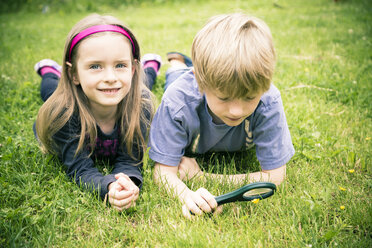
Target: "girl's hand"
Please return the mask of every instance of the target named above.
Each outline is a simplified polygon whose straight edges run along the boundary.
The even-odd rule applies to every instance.
[[[180,163],[178,166],[178,167],[179,178],[182,180],[190,179],[196,177],[194,176],[199,176],[203,175],[203,173],[200,168],[198,164],[195,159],[196,158],[191,158],[183,156],[181,159]]]
[[[112,207],[121,212],[122,211],[129,208],[133,206],[135,206],[135,202],[138,198],[139,194],[139,189],[132,181],[128,176],[122,173],[120,173],[114,176],[117,180],[109,185],[109,201]]]

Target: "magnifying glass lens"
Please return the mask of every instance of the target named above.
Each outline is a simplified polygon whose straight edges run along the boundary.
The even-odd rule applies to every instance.
[[[243,194],[244,197],[250,197],[264,194],[270,192],[274,191],[270,188],[259,188],[257,189],[253,189],[248,191]]]

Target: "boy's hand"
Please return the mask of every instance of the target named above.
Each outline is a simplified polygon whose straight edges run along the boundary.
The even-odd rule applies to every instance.
[[[135,206],[135,202],[138,198],[139,194],[139,189],[128,176],[122,173],[121,173],[114,175],[117,180],[109,185],[109,191],[108,195],[109,197],[109,201],[112,207],[119,211],[122,211],[131,207],[131,206]]]
[[[182,207],[182,212],[185,217],[190,219],[191,217],[191,213],[198,215],[202,215],[204,211],[205,212],[207,213],[214,212],[220,212],[222,211],[222,207],[218,207],[215,199],[213,195],[208,191],[204,188],[199,188],[196,192],[189,190],[181,200],[182,200],[184,204]]]
[[[180,179],[183,180],[190,179],[198,175],[202,175],[203,173],[200,168],[198,164],[195,159],[196,158],[191,158],[183,156],[178,167],[178,171]]]
[[[155,163],[154,174],[154,178],[156,183],[164,185],[166,190],[170,193],[175,193],[183,204],[182,208],[182,212],[185,217],[190,218],[192,217],[192,214],[201,215],[205,212],[212,212],[217,213],[221,211],[223,207],[217,207],[217,203],[212,194],[204,188],[200,188],[195,192],[189,189],[182,181],[177,175],[185,171],[183,166],[180,170],[180,165],[176,167],[174,166],[170,166],[158,163]],[[185,161],[194,163],[193,168],[201,173],[200,169],[195,160],[187,157],[183,157],[182,160],[184,163],[180,162],[185,166],[186,165]],[[185,173],[182,175],[186,175]]]

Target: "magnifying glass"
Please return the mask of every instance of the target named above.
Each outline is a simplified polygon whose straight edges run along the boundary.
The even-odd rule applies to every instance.
[[[218,196],[215,197],[215,201],[216,200],[218,205],[220,205],[231,202],[240,201],[251,201],[255,199],[264,199],[269,197],[273,195],[276,190],[276,185],[272,183],[268,182],[256,182],[244,186],[238,189],[228,193]]]

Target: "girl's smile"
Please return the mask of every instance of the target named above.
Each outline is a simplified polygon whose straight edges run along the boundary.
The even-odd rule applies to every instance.
[[[98,90],[103,92],[103,93],[112,95],[117,93],[121,88],[110,88],[106,89],[98,89]]]

